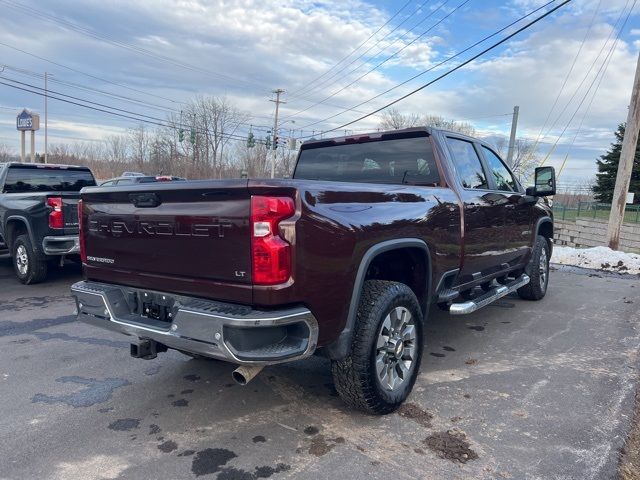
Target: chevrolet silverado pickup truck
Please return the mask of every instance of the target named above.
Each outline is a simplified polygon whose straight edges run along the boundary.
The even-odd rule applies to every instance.
[[[542,300],[547,290],[553,233],[552,212],[545,197],[555,192],[555,174],[551,167],[537,168],[534,185],[525,190],[491,145],[461,134],[429,128],[412,129],[308,141],[302,145],[292,179],[257,179],[174,182],[83,189],[79,205],[80,241],[85,280],[72,285],[79,320],[129,336],[133,357],[150,358],[170,348],[190,355],[222,360],[238,365],[232,376],[243,385],[266,365],[292,361],[318,354],[330,358],[337,391],[349,405],[377,415],[392,412],[407,398],[416,380],[425,343],[424,325],[432,303],[456,315],[467,314],[513,291],[528,300]]]
[[[32,284],[40,282],[46,278],[49,264],[57,261],[62,263],[67,255],[79,256],[77,205],[82,187],[97,185],[90,170],[85,167],[46,164],[8,163],[0,165],[0,250],[9,253],[13,261],[15,273],[19,281],[25,284]]]

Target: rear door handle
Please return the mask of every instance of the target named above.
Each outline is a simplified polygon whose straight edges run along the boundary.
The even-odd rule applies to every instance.
[[[143,193],[135,193],[129,194],[129,200],[135,207],[140,208],[151,208],[159,206],[162,203],[159,197],[156,193],[150,192]]]

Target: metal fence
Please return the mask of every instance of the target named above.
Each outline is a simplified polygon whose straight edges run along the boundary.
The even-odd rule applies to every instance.
[[[577,206],[569,206],[557,203],[554,203],[553,208],[555,219],[570,221],[580,218],[586,218],[608,220],[610,215],[611,208],[611,204],[606,204],[591,202],[578,202]],[[640,223],[640,205],[626,205],[624,223]]]

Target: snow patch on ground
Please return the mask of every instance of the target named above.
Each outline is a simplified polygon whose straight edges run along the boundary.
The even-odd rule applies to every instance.
[[[591,248],[577,248],[558,245],[554,245],[551,262],[554,263],[608,271],[613,272],[632,274],[640,274],[640,255],[613,250],[607,247],[600,246]]]

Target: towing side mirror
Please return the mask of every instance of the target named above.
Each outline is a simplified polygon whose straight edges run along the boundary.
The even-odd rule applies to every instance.
[[[535,170],[535,186],[527,188],[526,194],[538,197],[547,196],[551,196],[556,194],[556,184],[555,171],[554,167],[548,166],[543,167],[537,167]]]

